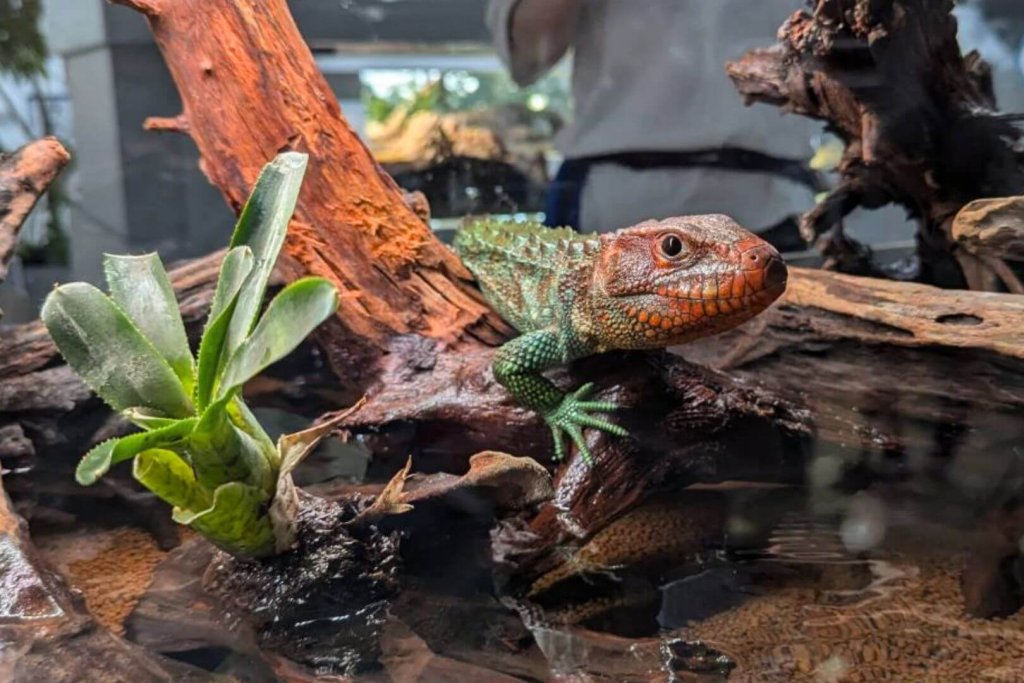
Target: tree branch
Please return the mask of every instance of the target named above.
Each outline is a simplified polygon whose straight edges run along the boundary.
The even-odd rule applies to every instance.
[[[23,224],[46,189],[70,160],[70,155],[56,138],[48,137],[30,143],[11,154],[0,157],[0,283],[6,277],[8,263],[14,252],[18,234]]]

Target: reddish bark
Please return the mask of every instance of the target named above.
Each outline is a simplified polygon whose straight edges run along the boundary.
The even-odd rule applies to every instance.
[[[176,117],[150,119],[146,125],[153,130],[174,130],[188,133],[200,149],[202,170],[237,212],[264,164],[284,149],[309,153],[309,168],[284,251],[298,271],[329,277],[342,291],[338,323],[327,338],[328,353],[346,376],[383,352],[390,336],[414,333],[452,344],[468,338],[495,344],[509,329],[491,312],[472,285],[467,271],[406,203],[402,191],[377,164],[343,117],[336,99],[307,49],[283,0],[115,0],[145,13],[181,96],[184,111]],[[360,348],[360,363],[353,363],[353,347]]]

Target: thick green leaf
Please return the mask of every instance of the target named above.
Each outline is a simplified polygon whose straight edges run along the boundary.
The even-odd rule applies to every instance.
[[[141,432],[120,438],[106,441],[89,451],[76,468],[76,479],[80,485],[91,485],[106,473],[114,465],[129,459],[144,450],[152,448],[168,446],[181,441],[191,433],[198,421],[195,417],[176,421],[172,424],[155,430]]]
[[[240,396],[235,400],[228,403],[227,408],[230,418],[237,428],[249,435],[261,446],[261,450],[267,458],[272,472],[277,472],[281,461],[277,456],[277,447],[267,434],[258,420]]]
[[[199,411],[206,411],[213,400],[218,378],[223,362],[223,348],[228,329],[237,304],[237,295],[218,316],[207,326],[202,337],[198,354],[198,367],[196,391],[195,398],[196,406]]]
[[[119,256],[107,254],[104,258],[104,269],[111,298],[161,354],[181,381],[187,392],[191,391],[194,380],[194,365],[185,330],[173,289],[159,256],[152,253],[140,256]]]
[[[201,339],[198,355],[198,375],[195,399],[199,412],[205,411],[212,400],[218,378],[226,359],[224,344],[237,304],[241,287],[252,267],[253,259],[251,250],[243,245],[229,251],[223,262],[215,293],[208,324]]]
[[[252,269],[254,264],[254,258],[252,250],[247,246],[239,246],[229,250],[222,262],[208,320],[213,321],[235,298]]]
[[[231,482],[216,489],[212,506],[200,513],[192,513],[179,509],[174,512],[174,521],[189,525],[209,540],[232,554],[260,557],[274,553],[275,546],[273,530],[269,518],[263,509],[267,496],[258,489],[238,482]]]
[[[260,443],[232,422],[227,407],[235,399],[228,396],[209,406],[189,438],[189,450],[197,478],[202,485],[211,490],[229,482],[238,481],[253,485],[267,491],[272,491],[274,473]]]
[[[191,468],[177,453],[164,449],[155,448],[140,452],[133,464],[133,473],[136,479],[165,502],[183,510],[197,512],[208,508],[211,504],[211,495],[198,484]]]
[[[145,407],[173,417],[184,417],[192,412],[192,407],[184,387],[168,363],[118,306],[98,289],[85,283],[71,283],[57,288],[47,297],[40,314],[53,340],[69,365],[103,400],[116,410]]]
[[[218,392],[230,391],[240,386],[267,367],[287,355],[301,343],[303,339],[335,311],[338,305],[338,294],[333,284],[322,278],[304,278],[294,282],[278,294],[269,305],[265,314],[251,334],[234,353],[228,362],[219,386]]]
[[[308,160],[308,154],[289,152],[279,155],[263,169],[240,216],[229,247],[248,246],[252,251],[255,263],[241,291],[236,309],[226,338],[226,355],[232,354],[252,329],[262,302],[267,282],[275,264],[286,234],[289,222],[293,214]]]

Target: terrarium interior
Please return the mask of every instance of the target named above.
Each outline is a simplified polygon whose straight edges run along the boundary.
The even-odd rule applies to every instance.
[[[1024,4],[1011,0],[341,0],[0,0],[0,681],[133,681],[947,681],[1024,680]]]

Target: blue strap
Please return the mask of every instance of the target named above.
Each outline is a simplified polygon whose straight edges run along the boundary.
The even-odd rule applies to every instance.
[[[561,165],[554,179],[549,185],[545,205],[545,224],[549,227],[568,227],[580,231],[580,209],[582,192],[593,163],[590,159],[566,159]]]

